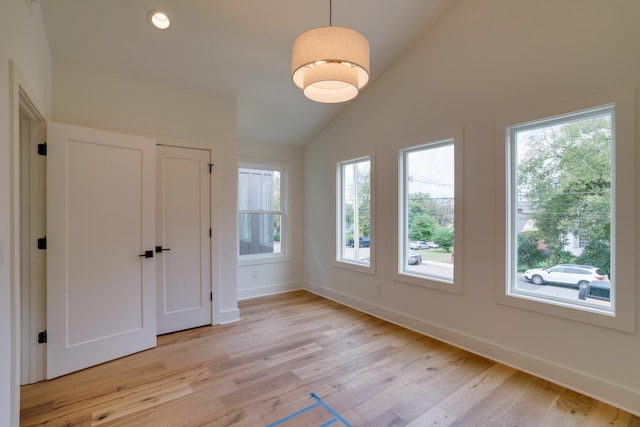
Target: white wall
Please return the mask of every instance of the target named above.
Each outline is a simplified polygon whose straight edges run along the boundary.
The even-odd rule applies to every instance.
[[[47,116],[50,108],[51,90],[51,56],[38,5],[34,5],[33,15],[23,0],[3,0],[0,15],[0,249],[2,257],[0,264],[0,416],[0,426],[17,426],[19,417],[19,338],[18,295],[19,266],[14,255],[18,253],[17,238],[18,223],[16,197],[18,187],[16,161],[18,156],[15,124],[17,120],[17,109],[16,88],[18,84],[22,86],[43,115]]]
[[[151,81],[55,59],[53,69],[53,88],[54,96],[52,116],[53,121],[156,138],[157,143],[211,149],[214,166],[212,180],[212,216],[213,240],[212,260],[214,303],[214,323],[224,323],[238,319],[235,244],[237,166],[236,147],[236,104],[234,99],[217,96],[174,86],[168,86]]]
[[[272,263],[258,263],[250,265],[243,264],[238,266],[238,298],[243,299],[303,288],[303,250],[304,246],[303,231],[303,193],[304,189],[303,168],[303,147],[278,144],[271,144],[240,141],[238,145],[238,153],[240,160],[258,163],[273,161],[290,166],[291,172],[288,181],[289,205],[288,217],[290,222],[291,244],[289,251],[291,258],[285,261]],[[254,270],[257,277],[254,278]]]
[[[360,95],[349,108],[305,148],[305,282],[310,290],[536,374],[640,414],[640,336],[499,305],[494,300],[494,286],[502,277],[495,271],[497,212],[496,174],[502,173],[496,166],[494,128],[496,120],[514,114],[561,104],[622,87],[640,86],[640,57],[638,53],[640,2],[621,0],[566,0],[562,1],[462,0],[393,67]],[[462,127],[464,134],[464,229],[462,253],[456,252],[456,262],[462,262],[463,295],[458,295],[395,282],[392,275],[395,267],[394,219],[397,202],[397,151],[400,144],[418,144],[430,135]],[[377,275],[371,276],[333,267],[333,226],[335,159],[346,152],[366,154],[375,148],[377,161]],[[376,295],[377,283],[382,284],[382,295]],[[636,291],[636,307],[640,307],[640,292]],[[640,118],[636,112],[636,129],[640,129]]]

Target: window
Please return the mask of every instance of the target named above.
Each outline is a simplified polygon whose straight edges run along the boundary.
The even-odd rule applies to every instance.
[[[586,237],[582,236],[579,239],[578,243],[578,247],[581,248],[586,248],[589,242]]]
[[[286,251],[284,243],[286,235],[285,226],[285,212],[283,200],[283,169],[270,167],[241,167],[238,171],[239,253],[242,258],[261,257],[270,257],[283,255]]]
[[[456,199],[461,197],[460,184],[456,171],[459,167],[460,157],[456,144],[462,137],[458,137],[441,139],[417,146],[402,149],[399,153],[398,259],[399,265],[396,280],[461,293],[461,287],[459,283],[454,284],[454,234],[459,232],[456,220]]]
[[[579,291],[594,281],[608,281],[611,275],[612,182],[613,142],[612,124],[614,109],[612,105],[513,126],[508,129],[508,148],[510,152],[511,177],[510,188],[514,207],[527,211],[526,217],[517,212],[513,213],[510,235],[512,246],[512,271],[514,275],[510,283],[510,292],[580,305]],[[611,302],[598,305],[611,309]]]
[[[626,158],[633,155],[633,93],[622,92],[597,98],[608,101],[590,105],[586,108],[575,107],[553,114],[544,114],[542,120],[524,116],[504,121],[502,148],[506,169],[504,186],[506,198],[504,206],[506,214],[504,255],[497,254],[498,260],[505,259],[505,286],[497,291],[498,301],[519,307],[625,330],[633,329],[634,271],[634,243],[628,234],[634,235],[634,217],[626,211],[634,204],[634,182],[633,161]]]
[[[345,263],[367,267],[371,267],[372,235],[372,218],[371,163],[370,156],[338,163],[337,170],[337,261]]]

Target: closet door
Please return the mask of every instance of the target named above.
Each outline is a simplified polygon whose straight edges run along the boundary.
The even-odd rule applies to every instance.
[[[155,140],[54,123],[48,126],[47,173],[47,378],[52,378],[156,346],[154,230],[155,220]]]
[[[157,161],[157,210],[156,215],[157,261],[157,316],[158,334],[167,333],[212,324],[210,233],[210,175],[209,170],[210,152],[206,150],[163,146],[158,146]]]

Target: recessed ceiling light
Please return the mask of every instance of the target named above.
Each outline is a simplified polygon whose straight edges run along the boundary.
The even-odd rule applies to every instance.
[[[149,22],[154,26],[159,29],[165,29],[169,28],[170,24],[170,20],[167,14],[160,10],[152,10],[148,15]]]

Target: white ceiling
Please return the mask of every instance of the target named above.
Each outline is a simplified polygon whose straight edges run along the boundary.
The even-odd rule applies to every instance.
[[[291,45],[297,36],[308,29],[329,24],[329,0],[40,0],[41,7],[53,57],[208,92],[236,98],[238,107],[238,140],[303,145],[348,104],[320,104],[310,101],[292,84],[290,75]],[[371,83],[458,0],[333,0],[332,24],[356,29],[369,40],[371,51]],[[162,31],[152,28],[147,21],[147,13],[154,8],[167,11],[173,21],[170,30]]]

